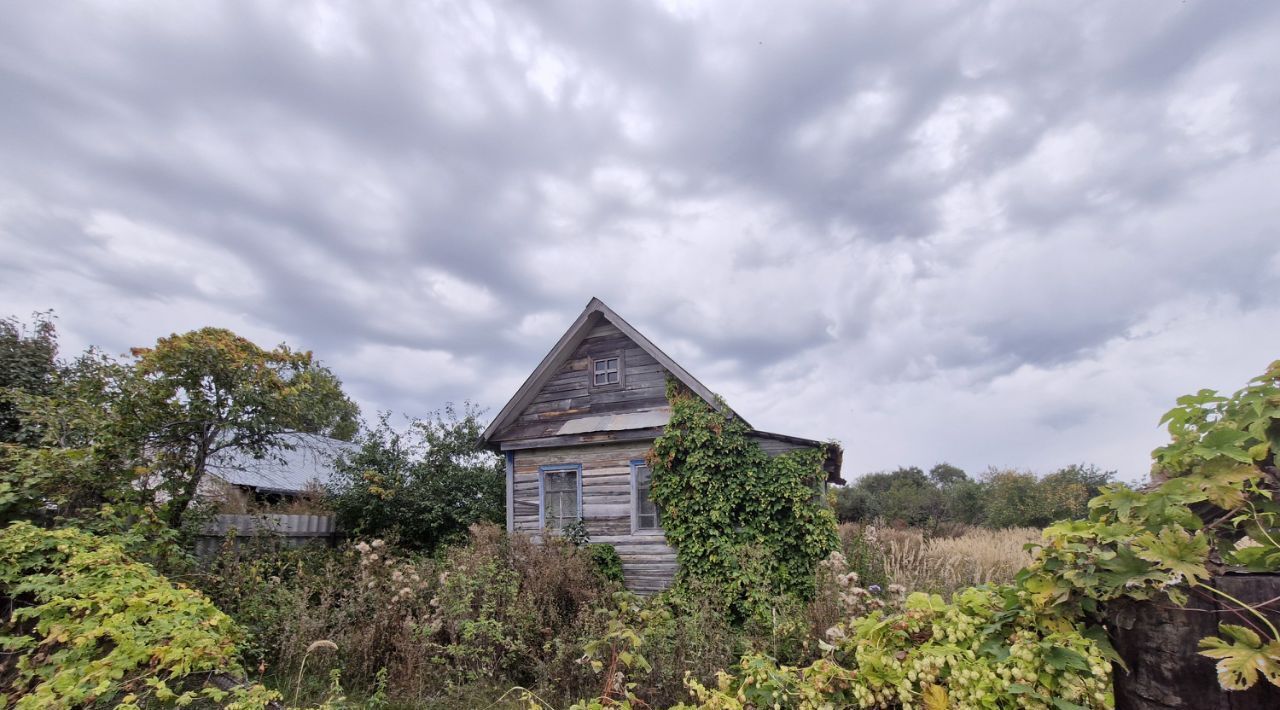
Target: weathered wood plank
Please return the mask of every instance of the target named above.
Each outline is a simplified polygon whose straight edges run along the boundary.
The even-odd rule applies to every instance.
[[[1200,639],[1217,633],[1218,622],[1231,618],[1235,604],[1221,603],[1206,593],[1193,591],[1183,609],[1165,600],[1138,602],[1112,602],[1108,607],[1108,627],[1116,649],[1129,667],[1128,673],[1117,665],[1113,674],[1117,710],[1165,710],[1173,708],[1193,708],[1197,710],[1260,710],[1280,707],[1280,689],[1262,680],[1249,691],[1223,691],[1218,684],[1212,659],[1199,655],[1197,645]],[[1273,605],[1263,610],[1273,623],[1280,623],[1280,611],[1273,603],[1280,596],[1280,574],[1221,575],[1210,580],[1212,585],[1247,604],[1271,601]]]
[[[512,443],[555,437],[563,423],[583,417],[665,405],[665,382],[668,370],[612,324],[602,324],[600,331],[592,333],[580,343],[568,359],[504,430],[493,437],[508,450],[526,448]],[[607,355],[618,355],[623,359],[622,386],[598,389],[591,388],[590,371],[595,358]],[[626,440],[617,438],[596,438],[583,441]]]
[[[643,458],[651,446],[651,440],[641,440],[565,447],[521,449],[514,451],[514,489],[521,500],[516,506],[515,529],[541,538],[543,531],[538,529],[538,472],[540,466],[571,463],[582,465],[582,511],[588,534],[594,542],[614,545],[621,559],[628,587],[640,593],[652,593],[665,588],[674,576],[677,567],[675,553],[660,533],[631,534],[631,461]]]

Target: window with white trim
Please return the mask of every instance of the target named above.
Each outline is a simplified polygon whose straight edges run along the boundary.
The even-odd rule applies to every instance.
[[[593,384],[596,386],[606,386],[620,383],[621,379],[621,358],[616,356],[593,360]]]
[[[579,481],[579,471],[576,466],[554,469],[543,469],[542,474],[542,507],[543,527],[560,530],[575,522],[580,518]]]
[[[652,499],[650,491],[651,483],[651,471],[645,463],[633,463],[633,472],[635,484],[634,489],[634,517],[636,530],[657,530],[661,528],[661,514],[660,509]]]

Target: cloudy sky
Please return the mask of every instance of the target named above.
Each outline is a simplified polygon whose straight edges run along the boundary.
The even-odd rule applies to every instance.
[[[592,296],[601,297],[758,426],[845,443],[847,476],[902,464],[1050,468],[1086,460],[1139,479],[1162,436],[1156,421],[1177,395],[1203,387],[1235,390],[1280,353],[1280,2],[767,2],[752,6],[673,2],[38,3],[4,0],[0,30],[0,316],[56,308],[66,351],[93,343],[115,352],[200,325],[227,326],[262,343],[310,348],[340,375],[364,409],[424,414],[448,400],[470,399],[496,412]]]

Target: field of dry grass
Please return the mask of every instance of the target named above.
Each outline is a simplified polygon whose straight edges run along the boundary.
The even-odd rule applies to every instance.
[[[963,587],[982,584],[1009,582],[1017,572],[1031,561],[1031,556],[1025,549],[1025,544],[1040,540],[1041,530],[1032,528],[1014,528],[995,530],[980,528],[961,528],[946,536],[928,536],[920,530],[870,526],[862,533],[882,553],[886,579],[911,591],[937,592],[946,595]]]

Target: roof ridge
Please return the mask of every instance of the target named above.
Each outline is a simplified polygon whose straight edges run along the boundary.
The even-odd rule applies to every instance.
[[[537,393],[543,384],[554,375],[558,367],[568,358],[589,332],[593,315],[598,315],[607,320],[652,357],[679,381],[713,407],[727,409],[741,419],[727,404],[610,307],[600,298],[593,296],[583,310],[485,430],[482,436],[482,441],[487,441],[510,422]]]

